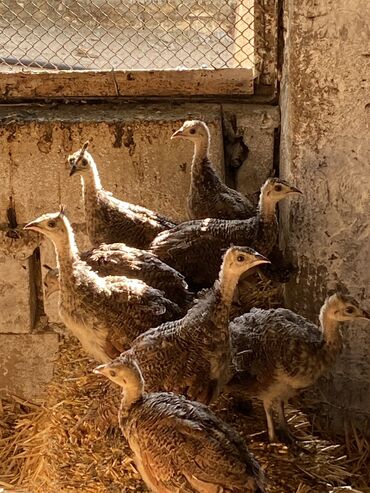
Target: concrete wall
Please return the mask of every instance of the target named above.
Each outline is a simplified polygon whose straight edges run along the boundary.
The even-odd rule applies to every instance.
[[[293,210],[283,210],[283,243],[288,254],[293,257],[299,269],[297,280],[286,288],[286,302],[291,308],[316,321],[319,309],[328,291],[339,288],[349,293],[370,309],[370,186],[369,119],[370,115],[369,54],[370,25],[368,16],[369,5],[367,0],[341,0],[333,1],[287,0],[286,5],[285,20],[286,38],[281,110],[282,116],[281,171],[283,176],[293,181],[305,193],[305,199],[298,202]],[[329,378],[321,384],[322,398],[328,402],[328,413],[340,427],[339,416],[369,415],[370,403],[370,325],[364,321],[343,329],[346,343],[345,351]]]
[[[225,175],[222,117],[236,120],[236,132],[241,135],[249,150],[248,157],[234,176],[237,185],[246,193],[254,192],[272,172],[275,129],[279,126],[279,110],[272,107],[227,104],[223,109],[219,104],[97,105],[87,104],[55,107],[24,106],[0,107],[0,144],[2,151],[0,159],[0,177],[3,185],[0,190],[0,308],[2,315],[0,326],[0,391],[14,392],[33,400],[41,398],[44,385],[51,377],[58,344],[58,335],[52,331],[53,323],[58,322],[56,294],[47,302],[43,299],[41,281],[43,264],[55,265],[54,248],[50,242],[20,228],[23,224],[46,212],[56,211],[61,203],[67,205],[67,212],[75,230],[79,247],[83,249],[89,247],[85,229],[80,181],[78,177],[69,178],[67,159],[68,154],[78,149],[85,140],[90,139],[92,153],[99,168],[103,186],[117,197],[155,209],[178,220],[185,219],[185,202],[190,180],[190,168],[193,150],[192,144],[182,141],[171,141],[170,136],[187,118],[201,118],[208,123],[212,135],[211,156],[221,175]],[[9,227],[6,212],[10,205],[10,196],[19,227],[14,230]]]

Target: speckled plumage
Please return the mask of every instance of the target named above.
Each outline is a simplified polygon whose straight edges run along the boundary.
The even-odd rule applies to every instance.
[[[172,138],[183,138],[194,142],[194,153],[191,170],[191,182],[187,202],[188,219],[220,218],[218,219],[246,219],[251,217],[256,213],[255,208],[251,202],[242,194],[223,183],[217,173],[209,156],[210,136],[208,127],[204,122],[195,120],[185,122],[183,126],[178,131],[173,134]]]
[[[99,277],[79,256],[71,226],[66,216],[62,213],[45,214],[25,227],[44,234],[54,242],[57,254],[60,282],[59,312],[64,323],[79,339],[85,351],[98,361],[106,362],[119,355],[123,350],[127,349],[132,341],[140,334],[149,328],[179,317],[181,312],[178,306],[166,298],[163,293],[138,280],[120,276]]]
[[[83,180],[83,193],[87,231],[92,246],[97,246],[103,243],[112,243],[121,242],[133,247],[144,249],[148,248],[151,242],[157,234],[173,227],[175,223],[163,216],[141,206],[122,201],[114,197],[102,188],[96,164],[90,153],[86,150],[87,144],[82,149],[69,156],[68,160],[71,167],[71,176],[80,172]]]
[[[129,278],[137,279],[141,280],[150,286],[164,292],[166,298],[174,302],[180,307],[185,310],[187,309],[192,300],[192,293],[189,291],[183,275],[179,273],[174,269],[158,259],[156,255],[148,251],[129,247],[122,243],[116,243],[114,244],[103,244],[95,249],[82,252],[80,255],[81,260],[85,261],[93,270],[101,276],[125,276]],[[59,289],[58,274],[58,269],[51,269],[44,278],[45,294],[46,298],[55,291]]]
[[[145,393],[140,371],[136,364],[127,358],[122,360],[120,369],[115,370],[114,377],[109,376],[109,371],[102,369],[102,373],[123,387],[123,397],[119,413],[120,427],[134,454],[135,462],[140,473],[148,488],[155,493],[263,493],[263,474],[257,462],[249,452],[242,438],[230,427],[219,419],[204,405],[190,401],[172,393]],[[124,380],[120,382],[121,373]]]
[[[219,279],[211,290],[203,292],[194,305],[182,319],[168,322],[144,333],[133,342],[131,347],[125,354],[131,355],[138,363],[142,371],[149,391],[166,390],[184,394],[191,399],[207,403],[215,399],[230,377],[231,359],[229,335],[229,311],[235,287],[241,274],[253,266],[267,262],[265,258],[247,247],[232,247],[225,255],[221,269]],[[238,263],[238,256],[244,259]]]
[[[341,321],[367,316],[354,299],[347,296],[337,294],[327,299],[321,311],[321,327],[317,326],[301,316],[287,309],[280,308],[267,310],[255,309],[233,320],[230,324],[231,340],[235,374],[228,386],[231,391],[257,397],[263,401],[268,419],[273,405],[277,403],[281,406],[279,410],[280,427],[286,427],[283,407],[285,402],[297,392],[312,385],[336,360],[342,349],[342,337],[338,326]],[[269,429],[271,441],[275,439],[274,430]],[[352,312],[346,316],[346,307],[351,307]]]
[[[232,244],[252,247],[267,257],[276,243],[278,232],[277,222],[275,210],[277,202],[285,197],[290,193],[299,193],[299,191],[282,180],[270,177],[262,188],[260,203],[260,209],[256,216],[246,220],[232,220],[210,219],[191,221],[183,223],[170,230],[159,234],[152,243],[151,250],[162,260],[183,274],[190,285],[195,286],[210,287],[216,278],[220,267],[223,251]],[[274,194],[274,186],[283,188]]]

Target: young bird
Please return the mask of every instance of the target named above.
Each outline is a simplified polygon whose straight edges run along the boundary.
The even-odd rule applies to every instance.
[[[204,122],[198,120],[186,121],[181,128],[172,135],[171,139],[185,139],[194,143],[194,152],[191,170],[191,183],[187,203],[188,215],[189,219],[203,219],[208,218],[231,219],[246,219],[252,217],[255,213],[255,208],[252,204],[244,195],[237,191],[228,187],[218,176],[209,155],[210,139],[210,133],[208,127]]]
[[[214,219],[196,220],[183,223],[158,235],[152,243],[151,250],[163,261],[171,266],[184,275],[189,285],[195,289],[202,287],[210,287],[217,277],[222,259],[222,252],[232,244],[251,247],[264,255],[268,256],[276,244],[278,236],[278,225],[276,215],[276,206],[278,202],[288,197],[302,194],[298,189],[285,181],[277,178],[269,178],[262,187],[258,212],[254,217],[244,220],[228,220]]]
[[[273,409],[276,404],[278,411],[279,435],[285,441],[292,441],[294,438],[289,431],[284,414],[284,405],[288,399],[301,390],[313,385],[321,375],[333,365],[342,350],[342,337],[339,327],[342,322],[370,318],[369,314],[361,308],[356,300],[349,296],[337,293],[327,298],[320,312],[320,327],[315,325],[303,317],[287,309],[282,308],[265,310],[254,309],[231,322],[230,327],[235,374],[227,386],[228,390],[234,393],[257,397],[262,400],[266,414],[269,440],[274,443],[277,439],[273,421]]]
[[[241,274],[257,265],[269,263],[267,259],[248,247],[231,247],[225,254],[220,271],[219,280],[215,282],[214,287],[201,295],[195,304],[182,319],[164,324],[144,333],[133,342],[130,349],[124,354],[131,355],[139,364],[149,391],[171,391],[183,394],[189,398],[207,404],[216,399],[225,384],[230,379],[231,363],[231,355],[229,325],[229,313],[235,287]],[[110,365],[119,364],[120,357]]]
[[[131,357],[124,357],[113,366],[105,365],[97,367],[94,371],[103,375],[123,388],[123,393],[119,413],[119,422],[121,430],[127,440],[134,455],[135,462],[140,473],[149,490],[155,493],[214,493],[218,492],[229,493],[263,493],[263,474],[258,464],[249,452],[242,438],[230,427],[218,418],[205,406],[199,403],[190,401],[172,393],[145,393],[142,374],[137,363]]]
[[[182,313],[178,306],[166,298],[163,293],[138,280],[120,276],[99,277],[80,257],[71,225],[62,208],[59,212],[46,214],[27,224],[24,228],[43,234],[53,242],[56,250],[59,273],[60,294],[59,299],[59,314],[65,324],[80,341],[85,351],[99,362],[106,362],[118,356],[121,352],[129,347],[131,342],[142,332],[149,328],[179,317]]]
[[[81,149],[68,157],[70,168],[70,176],[80,175],[83,183],[83,193],[87,230],[91,244],[95,247],[103,243],[112,243],[121,242],[133,247],[146,249],[157,234],[173,227],[175,223],[161,215],[144,207],[119,200],[103,189],[96,164],[92,156],[87,150],[88,142],[86,142]]]

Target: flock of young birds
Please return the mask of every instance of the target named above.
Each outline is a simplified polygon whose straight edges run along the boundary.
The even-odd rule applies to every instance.
[[[72,227],[64,211],[45,214],[24,227],[42,234],[54,242],[58,268],[49,270],[45,277],[46,296],[59,289],[59,310],[62,321],[79,340],[85,351],[100,364],[94,371],[121,386],[123,393],[118,415],[120,427],[133,453],[137,467],[148,488],[155,493],[193,492],[210,493],[263,493],[266,481],[261,469],[236,431],[215,416],[207,406],[223,392],[261,399],[264,405],[269,441],[294,439],[285,420],[284,405],[291,396],[313,384],[335,361],[342,349],[341,322],[370,317],[353,298],[337,293],[327,298],[321,309],[319,327],[288,309],[253,309],[230,321],[230,307],[237,293],[238,280],[258,269],[261,276],[269,276],[269,257],[277,241],[278,234],[276,208],[278,202],[292,196],[301,196],[300,190],[280,178],[270,178],[262,185],[258,208],[242,194],[226,186],[218,176],[209,156],[210,136],[208,126],[202,121],[187,121],[171,137],[190,140],[194,145],[190,188],[187,204],[189,221],[180,224],[143,207],[118,200],[102,188],[96,163],[87,149],[88,143],[69,157],[70,176],[81,176],[87,231],[93,250],[79,252]],[[274,410],[277,410],[278,428],[274,424]]]

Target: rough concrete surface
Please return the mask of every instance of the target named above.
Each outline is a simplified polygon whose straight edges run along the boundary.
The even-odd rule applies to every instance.
[[[370,25],[368,17],[369,5],[367,0],[343,0],[314,3],[308,0],[289,0],[285,18],[287,30],[282,98],[282,130],[281,169],[283,176],[292,181],[304,192],[304,199],[289,209],[283,207],[283,246],[299,267],[296,281],[287,286],[286,297],[288,306],[316,321],[321,305],[328,291],[339,288],[357,298],[366,308],[370,310],[370,181],[369,122],[370,112],[369,55]],[[331,415],[335,418],[344,414],[363,413],[369,415],[370,403],[370,322],[345,328],[346,348],[330,378],[322,387]]]
[[[31,332],[34,325],[35,315],[34,309],[35,305],[35,301],[31,302],[31,297],[34,297],[34,291],[32,288],[33,279],[32,278],[32,263],[31,258],[21,261],[1,256],[0,261],[0,333],[20,333]]]
[[[53,333],[38,334],[20,334],[18,335],[0,334],[0,394],[9,393],[17,395],[25,399],[29,399],[33,401],[37,401],[41,399],[46,384],[52,377],[54,361],[58,350],[58,335]]]
[[[244,142],[248,148],[248,155],[246,160],[236,174],[236,188],[246,194],[257,192],[266,179],[274,174],[274,161],[273,163],[275,132],[280,124],[280,116],[278,107],[259,105],[241,105],[237,108],[233,105],[223,105],[224,116],[235,115],[237,124],[237,129],[243,137]]]
[[[83,223],[81,188],[78,176],[70,179],[67,161],[68,154],[78,149],[87,138],[90,142],[90,150],[98,165],[103,186],[119,198],[141,204],[167,214],[175,219],[184,218],[184,206],[190,178],[190,165],[194,146],[185,141],[177,142],[169,140],[171,135],[188,117],[204,118],[209,125],[213,139],[212,156],[221,171],[223,164],[223,151],[220,110],[218,105],[187,105],[174,108],[155,106],[136,106],[122,105],[121,107],[87,106],[60,107],[48,111],[36,108],[21,112],[14,121],[0,129],[0,140],[4,150],[2,169],[6,186],[0,192],[1,207],[7,204],[9,195],[13,195],[15,199],[18,222],[26,222],[43,212],[56,210],[61,202],[67,206],[72,222]],[[12,114],[14,110],[0,110],[0,119]]]

